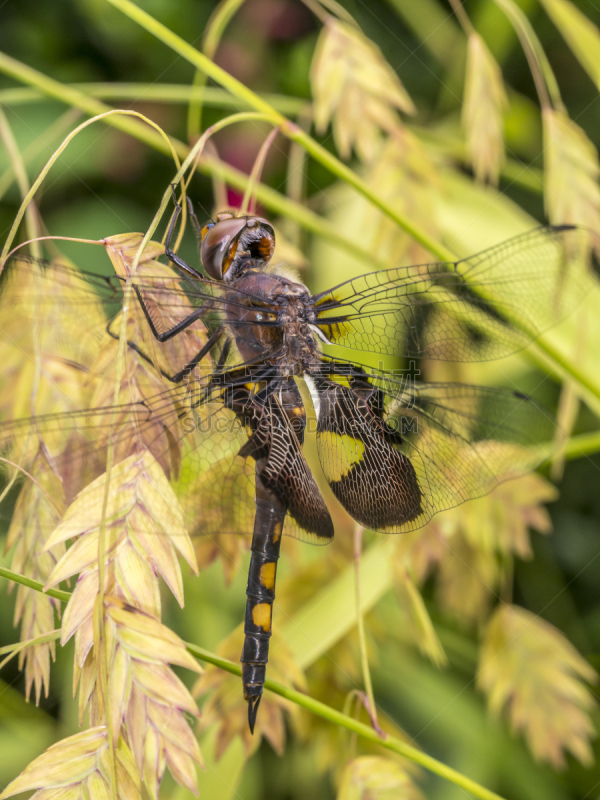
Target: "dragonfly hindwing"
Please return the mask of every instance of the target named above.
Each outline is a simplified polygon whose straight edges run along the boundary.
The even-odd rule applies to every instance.
[[[334,494],[350,515],[366,527],[378,530],[395,528],[421,515],[421,491],[415,470],[409,459],[392,445],[401,445],[401,437],[388,426],[374,402],[377,396],[365,391],[369,385],[366,381],[360,381],[360,386],[353,386],[354,380],[346,386],[328,379],[318,379],[316,383],[319,396],[319,405],[317,431],[317,445],[322,468]]]

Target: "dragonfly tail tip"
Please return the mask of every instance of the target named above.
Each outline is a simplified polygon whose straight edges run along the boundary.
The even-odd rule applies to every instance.
[[[248,697],[248,721],[251,734],[253,734],[259,705],[261,700],[262,695],[255,697]]]

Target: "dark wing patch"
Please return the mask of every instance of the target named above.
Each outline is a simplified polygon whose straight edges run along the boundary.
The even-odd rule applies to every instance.
[[[320,385],[317,443],[320,460],[326,478],[335,496],[353,518],[368,528],[379,530],[397,527],[417,519],[422,513],[421,503],[422,494],[416,472],[409,459],[390,444],[395,434],[351,388],[325,381]]]
[[[318,389],[318,412],[317,445],[322,468],[335,495],[353,517],[366,526],[387,533],[398,533],[422,527],[437,513],[488,493],[500,482],[530,472],[551,454],[554,426],[548,415],[530,399],[520,393],[502,389],[453,384],[429,384],[399,380],[388,373],[355,369],[354,376],[348,374],[348,365],[342,365],[347,385],[322,377],[314,379]],[[332,372],[337,365],[330,363]]]

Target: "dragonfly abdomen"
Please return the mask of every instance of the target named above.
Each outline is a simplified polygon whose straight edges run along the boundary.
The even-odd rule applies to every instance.
[[[253,733],[257,713],[264,686],[272,622],[272,608],[275,595],[275,586],[277,563],[279,556],[283,526],[287,510],[285,506],[272,491],[266,488],[259,476],[265,464],[259,460],[256,464],[256,514],[251,549],[251,559],[248,576],[246,613],[244,630],[245,638],[241,657],[244,697],[248,703],[248,719],[250,728]]]

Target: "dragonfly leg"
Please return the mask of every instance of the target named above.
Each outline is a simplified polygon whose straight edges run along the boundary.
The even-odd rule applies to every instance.
[[[185,273],[201,280],[205,280],[205,278],[176,254],[170,247],[176,224],[181,213],[182,208],[177,200],[174,187],[172,184],[173,200],[175,208],[172,218],[170,222],[165,241],[165,254],[169,260]],[[196,229],[197,220],[192,222]]]
[[[244,697],[248,703],[248,718],[250,730],[253,734],[258,708],[263,692],[271,633],[272,609],[275,593],[276,568],[280,549],[282,530],[286,514],[286,508],[271,491],[266,488],[259,477],[264,464],[260,459],[256,464],[256,512],[247,589],[247,600],[244,632],[245,638],[241,657]]]
[[[188,195],[187,199],[188,209],[189,216],[193,226],[195,234],[197,239],[200,240],[202,227],[199,222],[196,215],[194,210],[192,200]]]
[[[157,329],[144,301],[138,286],[134,283],[133,287],[146,319],[155,338],[162,343],[179,334],[199,318],[210,308],[212,301],[208,302],[196,309],[184,319],[168,330],[164,332],[160,333]]]
[[[215,344],[217,344],[223,333],[224,329],[220,326],[211,336],[203,347],[185,367],[173,375],[168,373],[162,369],[159,370],[162,376],[171,382],[175,383],[179,383],[186,375],[190,371],[206,356]],[[148,363],[153,366],[156,366],[149,356],[132,340],[127,340],[127,346],[134,351]],[[119,340],[119,335],[114,333],[110,328],[110,321],[106,328],[107,333],[114,339]]]

